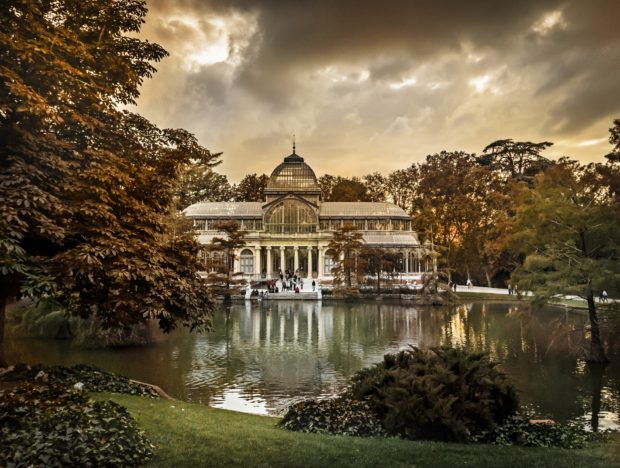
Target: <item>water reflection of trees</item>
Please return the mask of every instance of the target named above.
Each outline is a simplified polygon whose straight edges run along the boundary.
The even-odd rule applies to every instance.
[[[232,390],[245,399],[263,402],[267,408],[277,408],[290,399],[330,395],[342,388],[350,376],[359,369],[381,360],[383,355],[412,344],[425,347],[441,345],[464,346],[470,349],[489,352],[516,381],[524,403],[535,408],[540,415],[563,419],[597,410],[599,394],[601,411],[618,412],[620,364],[616,358],[598,379],[577,357],[583,343],[585,316],[549,309],[533,312],[521,305],[498,303],[477,303],[441,308],[415,308],[379,303],[321,305],[313,302],[275,302],[233,306],[229,314],[219,310],[214,317],[215,331],[205,335],[178,333],[156,345],[119,351],[101,350],[74,350],[64,344],[35,342],[13,348],[19,360],[31,362],[43,361],[50,364],[89,362],[108,370],[156,383],[177,397],[205,403],[224,400]],[[618,357],[617,333],[620,327],[606,327],[604,337],[609,353]]]

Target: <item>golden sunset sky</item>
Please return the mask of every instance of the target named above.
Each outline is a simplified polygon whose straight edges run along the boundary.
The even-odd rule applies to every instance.
[[[491,141],[505,138],[556,143],[545,155],[552,157],[566,155],[585,162],[601,160],[610,149],[608,129],[614,118],[620,118],[620,0],[419,1],[321,0],[149,0],[149,12],[140,37],[161,44],[171,55],[158,64],[158,74],[144,84],[136,111],[163,127],[182,127],[195,134],[202,145],[215,152],[223,152],[223,163],[217,170],[237,182],[244,174],[269,172],[291,151],[292,135],[296,134],[298,151],[319,175],[361,175],[375,171],[386,173],[423,160],[426,155],[444,150],[460,150],[479,153]]]

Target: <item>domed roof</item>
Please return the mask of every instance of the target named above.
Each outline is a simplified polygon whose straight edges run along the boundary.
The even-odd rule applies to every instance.
[[[266,187],[266,191],[308,191],[313,192],[320,191],[316,176],[311,167],[304,162],[304,158],[296,154],[294,149],[292,154],[284,158],[284,162],[277,166],[272,173]]]

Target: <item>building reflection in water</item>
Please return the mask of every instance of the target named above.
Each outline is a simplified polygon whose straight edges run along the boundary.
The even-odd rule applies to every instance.
[[[155,382],[176,398],[244,411],[277,414],[292,401],[307,398],[332,396],[343,389],[351,375],[362,368],[381,361],[384,354],[408,347],[461,346],[472,350],[488,352],[515,381],[521,393],[522,402],[542,416],[563,420],[597,412],[605,416],[605,424],[616,419],[620,405],[620,346],[617,339],[620,324],[605,323],[603,340],[613,363],[598,374],[577,358],[582,347],[587,317],[555,309],[546,309],[534,312],[519,304],[481,302],[450,307],[415,308],[408,306],[377,303],[323,305],[313,302],[272,302],[233,305],[229,313],[217,311],[214,316],[214,331],[204,335],[180,332],[152,346],[119,350],[86,350],[73,348],[66,342],[21,341],[9,338],[6,356],[13,362],[40,362],[66,365],[85,362],[140,380]],[[586,416],[595,425],[598,418]]]

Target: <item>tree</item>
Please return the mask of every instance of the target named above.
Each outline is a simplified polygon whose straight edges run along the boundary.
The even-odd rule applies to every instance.
[[[328,245],[328,249],[331,249],[334,253],[334,257],[335,265],[332,269],[335,284],[339,285],[343,285],[350,290],[352,287],[353,279],[359,277],[360,268],[361,264],[358,264],[357,258],[364,244],[362,233],[354,225],[346,224],[334,232],[333,238]]]
[[[229,201],[232,197],[232,189],[226,176],[215,172],[211,166],[193,161],[183,169],[179,183],[176,206],[178,210],[182,210],[195,203],[202,202],[212,202]],[[222,153],[217,153],[213,157],[219,157]]]
[[[265,196],[264,191],[270,178],[265,174],[258,176],[255,174],[251,174],[245,176],[239,183],[238,185],[233,186],[233,196],[235,201],[252,202],[265,201]]]
[[[214,224],[214,228],[223,234],[223,236],[214,237],[206,247],[206,252],[209,256],[209,260],[206,267],[213,271],[208,272],[207,283],[211,294],[219,297],[223,297],[225,303],[230,303],[232,295],[236,295],[241,293],[241,286],[244,281],[241,277],[243,273],[234,271],[234,262],[236,258],[236,251],[245,245],[244,237],[248,232],[240,230],[240,224],[236,221],[221,221]]]
[[[397,253],[388,249],[366,245],[364,245],[361,250],[359,255],[359,259],[362,263],[363,271],[368,274],[377,278],[376,287],[377,292],[381,292],[381,279],[383,274],[393,271],[399,260]]]
[[[362,177],[363,182],[366,187],[367,197],[368,201],[373,202],[386,202],[386,179],[383,175],[378,172],[375,172]]]
[[[321,190],[321,200],[326,201],[330,199],[333,187],[343,178],[326,174],[318,178],[318,184]]]
[[[508,178],[524,181],[532,184],[534,176],[544,170],[552,164],[550,160],[542,156],[541,152],[554,144],[550,142],[541,142],[539,143],[514,141],[510,139],[495,141],[486,146],[483,151],[484,154],[478,158],[479,164],[490,167],[492,169],[499,172]]]
[[[181,168],[204,151],[193,136],[181,130],[160,130],[141,117],[118,110],[116,106],[135,103],[141,82],[156,72],[150,62],[161,60],[167,53],[159,46],[128,35],[138,32],[147,11],[143,0],[101,3],[94,0],[70,0],[56,1],[14,0],[0,6],[0,270],[0,348],[3,340],[4,314],[7,302],[22,293],[34,297],[56,295],[74,314],[96,315],[105,326],[124,326],[154,318],[165,331],[181,324],[204,329],[209,327],[209,304],[204,286],[197,278],[197,244],[190,234],[169,233],[169,215]]]
[[[593,362],[607,362],[602,342],[595,300],[595,291],[617,286],[620,281],[620,229],[617,222],[620,217],[620,210],[610,197],[608,187],[601,176],[600,165],[581,166],[577,162],[565,159],[536,178],[533,189],[522,188],[515,220],[515,239],[526,257],[522,266],[515,271],[515,277],[521,290],[533,291],[539,302],[546,302],[560,295],[576,295],[587,300],[590,326],[590,345],[587,360]]]
[[[604,157],[611,163],[620,163],[620,119],[615,119],[613,122],[613,127],[609,129],[610,133],[609,142],[614,146],[611,152]]]
[[[356,178],[355,177],[351,179],[342,178],[332,187],[330,196],[327,201],[355,202],[362,201],[368,201],[367,190],[365,185]]]
[[[477,164],[475,155],[461,152],[444,152],[427,156],[426,161],[419,165],[419,179],[416,189],[416,195],[413,199],[413,226],[429,240],[432,235],[434,244],[438,245],[442,252],[440,259],[442,266],[449,274],[460,269],[466,270],[467,276],[478,273],[478,266],[485,267],[482,249],[485,241],[496,223],[497,217],[501,210],[498,200],[492,200],[493,194],[498,188],[498,179],[493,172]]]
[[[418,166],[413,164],[405,169],[397,170],[389,174],[386,180],[385,190],[388,198],[395,204],[399,206],[408,213],[412,214],[414,199],[416,196],[420,175]]]

